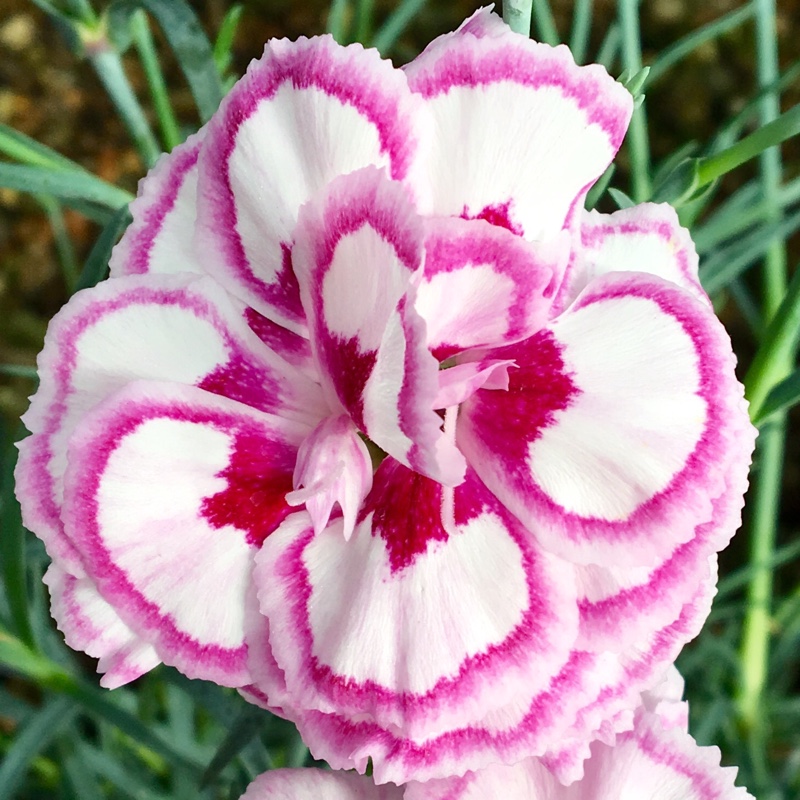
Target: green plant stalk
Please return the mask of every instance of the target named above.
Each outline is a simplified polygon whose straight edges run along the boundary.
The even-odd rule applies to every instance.
[[[142,10],[137,10],[131,17],[131,33],[144,70],[161,130],[163,142],[167,153],[182,142],[182,138],[177,120],[170,101],[163,73],[161,69],[152,34],[146,13]]]
[[[773,594],[773,569],[771,565],[774,555],[780,499],[782,469],[785,446],[786,414],[777,414],[762,430],[759,445],[760,471],[756,478],[754,489],[750,560],[754,570],[748,589],[746,611],[740,653],[740,685],[736,700],[740,718],[748,731],[751,747],[756,753],[763,753],[762,698],[767,679],[770,648],[771,611]],[[763,87],[772,83],[779,78],[778,62],[775,0],[754,0],[756,9],[756,45],[759,85]],[[775,241],[770,247],[765,260],[764,279],[764,318],[770,321],[786,295],[786,255],[783,243]],[[776,148],[761,153],[761,178],[765,200],[774,203],[775,216],[779,215],[778,196],[781,180],[780,153]],[[760,118],[762,125],[768,125],[780,115],[779,97],[770,94],[761,101]],[[791,370],[791,358],[784,353],[773,359],[769,372],[776,382],[784,378]]]
[[[51,196],[41,195],[37,198],[46,212],[52,230],[65,284],[70,295],[74,293],[79,273],[79,269],[71,239],[67,230],[61,206],[59,202]]]
[[[593,13],[593,0],[576,0],[574,8],[572,28],[570,38],[570,49],[576,62],[580,64],[584,63],[591,30],[591,26]]]
[[[632,196],[637,203],[648,200],[653,192],[650,174],[650,153],[645,105],[643,102],[633,113],[628,133],[628,144],[631,162],[632,182]],[[618,5],[619,21],[622,32],[622,51],[624,67],[632,74],[640,72],[642,68],[641,44],[640,37],[638,0],[620,0]]]
[[[773,313],[772,319],[764,335],[763,341],[745,378],[745,391],[750,404],[751,417],[755,419],[771,390],[787,375],[790,370],[800,334],[800,269],[794,275],[787,289],[782,303],[777,312]]]
[[[146,167],[151,168],[160,154],[161,150],[124,70],[120,55],[106,43],[100,42],[90,46],[89,59],[93,66],[128,130]]]
[[[417,13],[424,5],[427,0],[403,0],[388,17],[381,28],[376,34],[373,41],[373,46],[382,54],[388,52]]]
[[[349,4],[348,0],[335,0],[331,3],[327,23],[327,30],[339,44],[347,44],[347,19],[349,8]]]
[[[531,21],[533,0],[504,0],[503,5],[503,18],[507,25],[515,32],[528,37],[530,36],[531,28]]]
[[[367,46],[371,38],[372,34],[374,7],[374,0],[358,0],[356,11],[356,21],[355,40]]]
[[[517,5],[530,7],[532,4],[537,29],[542,41],[553,46],[560,44],[560,38],[550,6],[549,0],[533,0],[533,2],[522,3],[518,1]],[[527,30],[520,31],[526,36],[530,36],[530,23]]]
[[[651,84],[658,80],[672,67],[704,43],[711,41],[738,27],[751,18],[755,11],[753,3],[748,3],[728,13],[699,29],[690,33],[663,50],[652,66],[650,78]]]
[[[800,104],[781,115],[777,116],[754,132],[730,147],[717,154],[700,159],[698,166],[698,178],[701,185],[707,184],[756,156],[761,155],[766,157],[766,162],[762,157],[762,184],[765,198],[770,199],[775,198],[780,189],[780,170],[777,175],[777,181],[772,177],[773,167],[765,168],[764,164],[773,164],[775,152],[769,157],[769,149],[800,133]],[[768,292],[768,296],[779,303],[782,296],[782,287],[779,280],[778,286]],[[764,100],[772,99],[767,96]],[[785,280],[785,267],[783,271]]]

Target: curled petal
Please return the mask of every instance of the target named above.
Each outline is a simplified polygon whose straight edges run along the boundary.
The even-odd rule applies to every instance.
[[[446,530],[442,520],[443,488],[387,458],[377,471],[373,488],[350,542],[343,541],[341,520],[332,521],[326,530],[314,537],[309,520],[294,514],[265,544],[257,558],[256,578],[261,610],[269,621],[272,652],[286,679],[286,695],[280,701],[290,718],[298,707],[371,719],[403,736],[427,737],[470,720],[481,719],[488,711],[544,690],[566,661],[577,621],[570,571],[565,565],[530,547],[529,538],[474,477],[454,490],[452,530]]]
[[[515,342],[534,334],[546,323],[556,286],[560,283],[569,243],[566,234],[546,244],[529,243],[510,232],[481,220],[442,218],[427,222],[424,275],[418,287],[416,309],[426,322],[429,348],[440,361],[469,348],[494,347]]]
[[[189,675],[235,686],[250,682],[244,639],[244,614],[248,600],[253,553],[291,510],[285,501],[298,446],[309,429],[192,387],[148,382],[132,383],[95,408],[71,436],[63,513],[67,533],[82,553],[87,571],[105,599],[136,634],[151,641],[160,658]]]
[[[411,185],[429,183],[433,191],[431,213],[485,219],[530,239],[546,239],[560,231],[587,188],[601,175],[622,142],[633,107],[632,96],[599,66],[577,67],[567,47],[552,48],[506,30],[504,35],[479,21],[472,23],[479,35],[450,34],[437,40],[406,68],[411,89],[423,97],[436,127],[432,144],[416,161]]]
[[[294,472],[294,491],[287,495],[287,502],[294,506],[304,503],[313,523],[315,533],[320,533],[327,524],[334,505],[339,504],[343,514],[343,531],[346,541],[351,536],[359,510],[372,485],[372,462],[367,448],[348,416],[328,418],[318,425],[300,447]]]
[[[574,220],[574,253],[556,300],[556,308],[563,311],[595,277],[614,271],[649,273],[680,285],[700,301],[710,306],[710,302],[698,279],[698,256],[688,231],[680,225],[677,214],[669,204],[644,203],[609,215],[583,211]]]
[[[251,64],[245,77],[232,90],[209,125],[208,136],[200,159],[198,233],[208,271],[257,311],[292,330],[302,332],[305,323],[292,262],[293,231],[299,208],[337,176],[371,165],[386,167],[392,179],[404,179],[418,144],[419,100],[409,92],[404,74],[359,45],[340,47],[330,36],[295,41],[273,40],[267,44],[263,57]]]
[[[637,273],[614,273],[596,279],[564,314],[528,341],[489,353],[492,358],[514,358],[519,368],[510,372],[509,392],[478,392],[460,408],[458,444],[491,490],[527,524],[546,548],[576,563],[606,566],[653,566],[696,535],[696,528],[713,518],[713,502],[731,485],[743,485],[755,437],[734,371],[734,359],[726,332],[710,310],[674,284]]]
[[[51,612],[68,645],[98,659],[98,672],[103,673],[100,683],[106,688],[113,689],[134,680],[159,664],[161,660],[150,643],[139,636],[121,620],[118,614],[101,596],[92,580],[86,577],[76,578],[53,562],[46,572],[43,580],[49,589],[51,598]]]
[[[332,407],[339,406],[374,443],[398,460],[450,486],[462,481],[465,465],[461,453],[444,439],[439,416],[434,411],[438,366],[426,345],[425,324],[414,309],[414,287],[412,281],[420,266],[422,254],[422,224],[402,185],[388,180],[382,172],[371,167],[334,180],[326,191],[302,209],[296,232],[295,262],[313,348]]]
[[[113,250],[109,264],[111,277],[137,274],[189,272],[205,273],[203,261],[195,252],[193,243],[196,218],[198,169],[197,163],[200,150],[206,131],[204,127],[168,154],[163,154],[154,167],[139,183],[138,197],[129,206],[133,220],[120,241]]]
[[[509,385],[508,370],[516,365],[514,360],[490,359],[461,363],[439,372],[439,389],[434,404],[434,408],[449,408],[460,404],[470,397],[480,388],[498,390],[507,390]]]
[[[315,768],[288,769],[288,768],[270,770],[263,774],[250,784],[241,800],[403,800],[403,788],[394,786],[377,786],[367,777],[344,773],[337,773]]]

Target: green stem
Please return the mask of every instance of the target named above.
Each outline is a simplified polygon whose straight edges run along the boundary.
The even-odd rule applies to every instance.
[[[387,53],[392,47],[414,17],[423,6],[427,0],[403,0],[394,10],[374,37],[373,46],[382,54]]]
[[[778,413],[762,430],[759,443],[760,469],[755,483],[751,532],[751,561],[754,571],[748,588],[747,605],[740,655],[741,667],[740,688],[737,699],[739,714],[749,732],[751,744],[758,753],[764,753],[762,714],[762,699],[768,672],[770,645],[770,623],[773,589],[773,560],[780,503],[781,479],[785,445],[786,416]],[[763,88],[779,78],[778,62],[775,0],[754,0],[756,9],[756,43],[759,85]],[[782,242],[776,241],[769,248],[765,262],[764,277],[764,318],[771,321],[786,294],[786,253]],[[778,200],[782,172],[779,149],[771,149],[761,153],[761,178],[765,201],[773,203],[774,217],[781,215]],[[760,122],[767,128],[778,117],[780,110],[778,95],[768,95],[761,101]],[[784,352],[773,358],[769,372],[776,381],[785,377],[791,369],[791,355]],[[760,392],[772,387],[759,387]]]
[[[800,334],[800,268],[795,273],[778,310],[774,315],[766,331],[762,342],[745,378],[746,395],[750,403],[751,418],[755,419],[772,388],[778,384],[789,373]]]
[[[358,0],[357,9],[357,15],[355,36],[355,40],[367,46],[372,34],[372,30],[374,7],[374,0]]]
[[[504,0],[503,5],[503,18],[507,25],[515,32],[528,37],[530,36],[531,28],[531,21],[533,0]]]
[[[581,64],[584,62],[590,34],[593,11],[593,0],[576,0],[573,15],[573,21],[570,39],[570,49],[577,64]]]
[[[699,29],[693,31],[663,50],[653,64],[650,76],[651,85],[658,80],[672,67],[702,45],[733,30],[751,18],[754,13],[753,3],[749,3],[728,13]]]
[[[152,34],[146,13],[140,9],[133,14],[130,21],[132,37],[141,60],[159,122],[166,151],[170,151],[182,142],[179,126],[170,101],[163,73],[161,69]]]
[[[700,159],[698,166],[698,178],[701,185],[708,184],[747,161],[759,155],[768,156],[766,151],[800,133],[800,104],[764,125],[754,132],[720,153]],[[776,182],[772,177],[772,165],[775,157],[771,156],[762,162],[762,184],[765,188],[764,195],[773,194],[780,185],[780,178]],[[780,303],[781,294],[779,291],[775,296]],[[766,192],[767,182],[771,188]]]
[[[331,4],[327,22],[327,27],[328,31],[339,44],[347,44],[347,17],[349,9],[349,4],[348,0],[334,0]]]
[[[41,195],[37,198],[46,212],[54,236],[54,240],[60,263],[65,284],[70,295],[74,293],[79,273],[79,268],[72,243],[66,225],[60,203],[53,197],[46,195]]]
[[[650,198],[652,191],[650,172],[650,153],[645,106],[643,102],[633,113],[628,133],[628,143],[631,162],[633,200],[640,203]],[[642,62],[639,20],[639,0],[620,0],[618,5],[620,26],[622,30],[622,50],[624,67],[633,75],[642,71]]]
[[[540,37],[542,41],[553,46],[560,44],[560,39],[556,24],[550,6],[549,0],[533,0],[532,4],[537,28]],[[531,7],[531,2],[523,3],[518,1],[517,5],[521,7]],[[526,31],[522,31],[526,36],[530,36],[530,23]],[[530,13],[527,18],[530,20]]]
[[[161,151],[140,104],[125,73],[120,56],[117,52],[111,49],[107,43],[100,42],[90,46],[89,58],[92,64],[128,130],[147,168],[152,167]]]

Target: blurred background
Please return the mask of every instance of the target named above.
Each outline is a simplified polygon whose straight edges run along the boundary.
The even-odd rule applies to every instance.
[[[800,521],[800,439],[791,416],[779,501],[773,522],[781,564],[774,569],[774,600],[761,619],[772,639],[770,665],[757,748],[735,709],[747,584],[754,574],[746,528],[722,556],[722,590],[706,630],[681,658],[693,707],[693,734],[703,743],[721,743],[725,762],[740,764],[742,778],[761,799],[800,798],[800,560],[797,546]],[[647,118],[645,133],[652,171],[695,143],[700,151],[732,129],[744,134],[758,125],[753,102],[759,91],[759,63],[755,19],[759,3],[736,0],[647,0],[639,5],[641,62],[655,67],[645,87]],[[131,192],[147,169],[97,75],[75,37],[31,0],[0,0],[0,122],[62,153],[96,175]],[[18,420],[35,385],[35,362],[49,319],[63,304],[102,227],[101,221],[52,200],[0,187],[0,416],[6,441],[23,435]],[[714,305],[733,338],[743,378],[756,350],[767,316],[762,304],[760,266],[772,242],[781,243],[791,272],[800,259],[800,143],[795,138],[782,146],[783,194],[768,223],[752,189],[760,178],[757,159],[727,174],[708,202],[689,210],[685,223],[692,227],[707,275],[731,274],[715,284]],[[462,0],[374,1],[368,19],[354,14],[355,3],[285,0],[243,0],[226,70],[229,80],[242,74],[250,60],[260,56],[267,38],[317,35],[335,25],[342,40],[380,41],[382,52],[400,66],[412,58],[435,36],[453,29],[481,4]],[[617,1],[535,3],[534,38],[575,42],[574,17],[577,4],[592,10],[579,61],[601,60],[616,77],[626,64]],[[773,14],[781,75],[781,106],[784,111],[800,102],[800,0],[780,0]],[[155,43],[179,125],[185,134],[200,126],[193,98],[179,65],[157,25],[152,26]],[[34,709],[45,697],[34,681],[4,676],[0,666],[0,760],[13,744],[22,717],[3,708],[3,698],[19,698]],[[21,797],[62,797],[61,785],[45,752],[20,786]],[[213,43],[233,4],[220,0],[191,3]],[[136,93],[155,122],[142,65],[133,47],[123,52],[123,64]],[[621,152],[610,186],[636,197],[636,168],[628,145]],[[610,212],[617,207],[613,194],[604,194],[597,207]],[[87,661],[80,664],[92,681],[93,665]],[[127,796],[120,788],[102,796]]]

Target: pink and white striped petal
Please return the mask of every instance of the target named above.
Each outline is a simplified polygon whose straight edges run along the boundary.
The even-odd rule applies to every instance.
[[[304,504],[311,518],[315,533],[319,534],[326,526],[330,518],[334,505],[339,505],[343,518],[343,534],[346,540],[350,539],[360,508],[372,485],[373,473],[372,462],[367,448],[349,417],[344,415],[323,420],[303,442],[299,450],[293,476],[294,491],[287,495],[287,502],[293,506]]]
[[[244,639],[245,606],[249,603],[253,553],[291,511],[285,500],[299,444],[309,431],[305,425],[275,417],[193,387],[153,382],[134,382],[97,406],[78,426],[70,441],[63,513],[67,533],[84,556],[87,572],[126,624],[140,636],[151,641],[161,659],[189,675],[235,686],[250,683]]]
[[[711,520],[698,526],[690,540],[679,546],[667,560],[653,568],[643,567],[614,568],[589,565],[575,567],[581,616],[579,646],[588,650],[622,652],[648,637],[653,630],[661,629],[680,614],[687,596],[691,596],[697,586],[707,580],[714,570],[707,559],[727,543],[727,537],[740,525],[743,498],[747,483],[745,470],[742,465],[739,481],[731,479],[722,496],[714,500]],[[743,465],[749,462],[749,452],[737,462]]]
[[[295,267],[315,355],[331,407],[338,405],[375,444],[403,463],[446,484],[455,485],[463,479],[465,465],[460,452],[444,439],[440,418],[433,409],[438,386],[438,364],[427,348],[424,322],[414,310],[414,281],[422,261],[423,225],[401,184],[387,179],[381,170],[367,168],[333,180],[327,190],[302,208],[296,230]]]
[[[433,196],[426,213],[484,219],[531,240],[549,238],[561,230],[580,196],[604,172],[623,140],[633,105],[632,96],[600,66],[577,67],[567,47],[552,48],[506,30],[505,36],[475,20],[478,35],[450,34],[435,42],[405,68],[410,87],[424,99],[436,126],[430,147],[421,153],[410,179],[413,185],[431,185]]]
[[[209,125],[209,131],[200,160],[198,231],[208,270],[258,312],[297,332],[306,327],[290,255],[298,209],[337,176],[371,165],[385,167],[392,178],[400,181],[406,176],[420,137],[419,100],[409,92],[405,76],[372,50],[364,50],[359,44],[341,48],[329,35],[296,41],[272,40],[266,46],[263,57],[251,64],[245,77],[237,83]]]
[[[307,768],[295,769],[283,768],[268,771],[257,778],[249,786],[240,800],[403,800],[403,788],[391,785],[377,787],[369,777],[339,772],[332,772],[315,768]]]
[[[376,472],[374,485],[349,543],[343,540],[341,520],[332,521],[326,530],[315,536],[308,518],[298,514],[287,520],[258,553],[255,575],[261,610],[269,621],[272,652],[286,679],[287,706],[375,719],[376,723],[408,737],[429,737],[470,720],[480,720],[493,709],[544,690],[566,662],[578,625],[570,567],[532,548],[529,536],[473,476],[455,490],[451,511],[442,508],[449,490],[387,458]]]
[[[668,204],[643,203],[608,215],[596,212],[581,211],[574,223],[575,252],[556,301],[558,312],[567,307],[595,277],[614,271],[646,273],[656,275],[679,285],[701,301],[710,306],[710,302],[698,279],[698,256],[688,231],[681,226],[676,211]]]
[[[583,775],[583,762],[589,755],[589,744],[596,739],[613,743],[617,734],[631,729],[634,709],[639,706],[641,693],[657,684],[674,660],[683,645],[697,635],[709,611],[716,585],[716,572],[684,607],[676,620],[623,654],[594,654],[574,649],[567,664],[545,690],[531,698],[520,695],[515,701],[479,720],[455,727],[429,738],[414,738],[376,724],[372,719],[311,711],[286,703],[282,711],[295,722],[315,757],[325,759],[334,769],[355,769],[363,773],[371,761],[376,782],[404,783],[413,780],[423,782],[465,774],[467,770],[477,771],[493,763],[514,764],[528,757],[542,757],[561,783],[572,783]]]
[[[740,485],[754,437],[734,368],[735,361],[727,334],[709,309],[673,283],[641,273],[612,273],[594,280],[568,310],[535,336],[523,343],[489,352],[489,358],[514,358],[519,368],[509,372],[509,392],[479,391],[460,408],[458,444],[489,488],[519,517],[527,522],[542,545],[574,563],[608,566],[650,566],[668,558],[677,547],[692,539],[698,526],[712,519],[713,503],[731,482]]]
[[[100,682],[105,688],[112,689],[130,682],[160,664],[161,660],[150,643],[140,637],[125,624],[113,608],[102,598],[92,580],[86,577],[77,578],[62,569],[56,562],[48,568],[43,580],[49,589],[51,598],[51,613],[59,630],[63,633],[67,644],[73,649],[82,651],[98,660],[98,672],[104,673]]]
[[[510,232],[481,220],[464,220],[456,218],[441,218],[427,222],[426,229],[424,276],[418,287],[416,309],[426,322],[429,348],[440,361],[467,349],[508,344],[527,338],[544,325],[568,255],[569,243],[565,235],[545,245],[529,243]]]
[[[195,253],[193,242],[195,231],[197,198],[198,158],[206,130],[205,126],[168,154],[163,154],[151,171],[140,181],[137,198],[128,207],[134,219],[113,251],[109,264],[111,277],[150,273],[174,273],[179,272],[204,273],[203,260]]]
[[[242,308],[212,280],[189,275],[147,275],[118,278],[76,295],[51,321],[44,349],[38,358],[40,385],[23,420],[33,435],[21,443],[19,464],[16,472],[17,490],[26,526],[44,541],[52,557],[80,578],[84,573],[80,560],[64,535],[60,516],[67,443],[77,423],[103,398],[135,379],[165,380],[199,386],[216,394],[227,395],[259,409],[309,421],[312,426],[328,413],[318,385],[291,368],[262,344],[245,323]]]
[[[496,764],[461,778],[436,781],[425,784],[411,783],[406,788],[404,800],[483,800],[502,797],[508,800],[659,800],[745,800],[753,797],[743,788],[735,786],[736,768],[720,767],[720,750],[715,747],[699,747],[689,734],[675,727],[665,727],[658,716],[641,708],[637,714],[633,731],[619,736],[614,745],[594,743],[583,779],[568,786],[561,785],[540,759],[531,758],[511,766]]]

